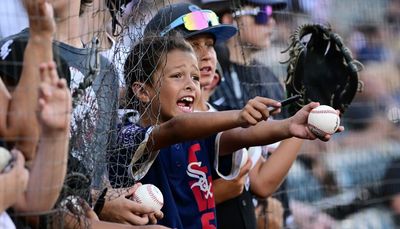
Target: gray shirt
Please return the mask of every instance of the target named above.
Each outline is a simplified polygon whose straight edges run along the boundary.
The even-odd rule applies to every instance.
[[[73,156],[78,163],[69,163],[68,172],[79,172],[86,173],[92,181],[93,188],[99,188],[104,177],[106,177],[106,159],[107,149],[113,141],[113,130],[116,130],[117,111],[118,103],[118,81],[113,66],[107,59],[100,55],[95,55],[94,49],[88,48],[81,49],[73,47],[69,45],[55,41],[53,47],[66,62],[70,71],[70,81],[69,83],[74,102],[71,122],[70,141],[70,161]],[[0,61],[0,74],[4,76],[9,72],[19,79],[19,71],[13,70],[16,68],[21,68],[23,60],[23,51],[25,47],[21,48],[14,48],[12,44],[19,40],[27,41],[29,31],[26,29],[20,33],[4,39],[0,43],[2,50],[2,55]],[[81,90],[78,89],[79,85],[92,76],[94,80]]]

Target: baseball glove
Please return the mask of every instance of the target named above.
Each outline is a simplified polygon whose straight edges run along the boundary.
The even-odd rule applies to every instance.
[[[352,101],[357,91],[361,92],[363,88],[363,84],[358,77],[358,72],[364,67],[361,63],[353,58],[351,52],[345,45],[341,37],[332,31],[330,27],[318,24],[306,24],[301,26],[291,35],[289,48],[282,53],[289,51],[289,60],[283,63],[288,63],[287,76],[285,83],[288,97],[299,94],[303,97],[288,108],[288,112],[292,115],[300,109],[306,104],[312,101],[318,102],[322,105],[328,105],[339,110],[343,114]]]

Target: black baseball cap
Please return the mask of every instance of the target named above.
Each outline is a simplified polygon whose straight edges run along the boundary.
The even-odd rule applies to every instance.
[[[234,10],[239,7],[247,4],[254,5],[266,6],[267,5],[272,6],[274,10],[281,10],[287,7],[287,0],[238,0],[234,1],[226,0],[197,0],[200,1],[199,5],[204,8],[206,9],[210,9],[218,13],[225,12],[228,10]]]
[[[27,46],[29,37],[27,32],[21,37],[17,37],[18,35],[12,36],[3,40],[1,46],[0,44],[2,50],[6,50],[6,52],[2,53],[0,64],[0,74],[9,86],[16,86],[19,82],[23,67],[24,54],[26,46]],[[56,67],[59,77],[66,79],[68,86],[70,85],[71,77],[68,63],[63,59],[60,53],[59,47],[53,41],[53,59],[55,62],[57,67]]]
[[[176,19],[186,14],[197,11],[203,10],[196,5],[188,3],[178,3],[176,4],[172,4],[160,9],[154,17],[150,21],[145,28],[144,35],[160,35],[160,32],[164,30],[168,26]],[[207,33],[213,35],[216,43],[226,41],[237,33],[237,30],[235,26],[222,24],[211,26],[201,30],[191,31],[187,30],[183,24],[173,29],[173,30],[181,33],[185,39],[196,35],[201,34]]]

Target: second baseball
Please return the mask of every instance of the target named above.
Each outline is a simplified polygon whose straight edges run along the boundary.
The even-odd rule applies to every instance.
[[[327,134],[334,134],[337,130],[340,125],[340,118],[336,110],[333,108],[329,106],[325,105],[320,105],[312,110],[309,115],[308,118],[308,124],[311,131],[316,135],[320,137],[322,137],[326,135]]]
[[[0,147],[0,172],[4,172],[3,171],[7,166],[10,162],[12,158],[12,155],[11,154],[6,148]]]
[[[137,202],[144,205],[149,207],[155,210],[159,210],[162,208],[163,204],[163,196],[161,192],[155,185],[149,184],[145,184],[140,186],[139,186],[133,195],[132,199]]]

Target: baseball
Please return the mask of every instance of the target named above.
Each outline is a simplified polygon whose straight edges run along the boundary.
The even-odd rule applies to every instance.
[[[316,135],[320,137],[322,137],[326,135],[327,134],[334,134],[337,130],[340,124],[340,118],[336,110],[329,106],[325,105],[320,105],[312,110],[309,115],[308,118],[308,124],[311,131]]]
[[[162,193],[161,192],[155,185],[149,184],[140,185],[133,195],[132,199],[136,202],[137,202],[146,206],[150,207],[155,210],[160,210],[162,207],[164,202]]]
[[[4,172],[3,171],[9,163],[11,161],[12,157],[11,153],[5,148],[1,147],[0,148],[0,172]]]

